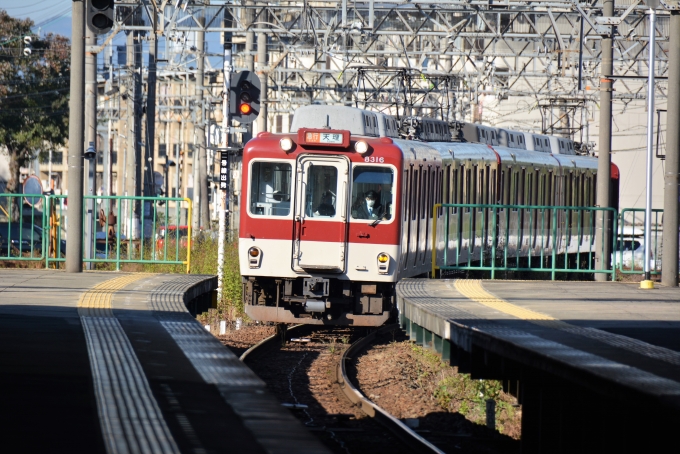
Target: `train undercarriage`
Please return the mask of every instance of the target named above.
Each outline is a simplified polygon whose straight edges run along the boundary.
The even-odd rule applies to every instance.
[[[256,320],[283,323],[293,323],[364,326],[382,326],[396,311],[395,283],[355,282],[325,277],[288,278],[257,277],[242,277],[244,309],[247,314]]]

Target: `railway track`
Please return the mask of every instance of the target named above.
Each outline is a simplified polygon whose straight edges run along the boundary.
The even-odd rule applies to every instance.
[[[394,417],[363,395],[354,385],[348,375],[348,366],[352,360],[373,343],[377,337],[398,328],[398,325],[391,325],[361,336],[360,329],[335,328],[331,330],[307,325],[295,325],[263,340],[243,353],[239,359],[252,367],[257,368],[258,361],[263,360],[280,348],[285,335],[289,340],[288,345],[297,344],[295,349],[302,353],[291,358],[286,376],[291,402],[283,404],[295,411],[303,412],[302,419],[312,430],[324,431],[335,443],[340,452],[351,452],[344,440],[351,433],[349,444],[361,445],[361,438],[374,439],[379,438],[387,443],[395,443],[395,452],[444,453],[442,451],[398,419]],[[314,423],[322,418],[316,417],[308,407],[299,401],[294,390],[295,385],[293,377],[301,367],[305,367],[305,359],[318,350],[319,342],[311,342],[315,338],[330,348],[334,345],[345,350],[340,355],[333,355],[335,363],[331,369],[330,379],[335,385],[335,395],[346,400],[345,404],[359,411],[372,419],[365,418],[365,423],[354,424],[350,427],[331,427],[327,424],[320,426]],[[381,426],[383,434],[376,433],[376,425]],[[384,437],[385,428],[393,437]],[[282,372],[279,377],[284,377]]]

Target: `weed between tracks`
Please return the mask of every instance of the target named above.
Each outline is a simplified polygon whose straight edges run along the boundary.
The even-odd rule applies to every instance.
[[[399,332],[394,339],[387,339],[373,346],[362,356],[355,361],[354,380],[365,395],[397,418],[418,418],[421,429],[434,432],[453,433],[486,439],[493,444],[500,443],[496,448],[501,452],[514,451],[521,432],[521,411],[513,397],[503,393],[501,381],[473,379],[467,374],[458,373],[457,369],[441,361],[440,357],[430,351],[408,341],[403,333]],[[496,433],[486,428],[486,402],[490,398],[496,402]]]

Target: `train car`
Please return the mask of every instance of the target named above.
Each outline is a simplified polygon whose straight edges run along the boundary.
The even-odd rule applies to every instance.
[[[245,312],[254,319],[264,321],[337,325],[378,326],[386,322],[395,311],[395,283],[402,278],[425,275],[431,268],[432,241],[433,229],[433,205],[439,203],[593,206],[597,166],[594,158],[558,155],[499,145],[465,142],[428,142],[388,137],[380,114],[343,106],[310,106],[296,110],[290,134],[261,133],[246,144],[243,154],[242,204],[240,220],[239,250]],[[521,234],[508,240],[523,254],[544,244],[527,244]],[[529,230],[531,220],[519,210],[509,216],[510,222]],[[489,222],[489,217],[469,209],[472,222]],[[459,244],[459,249],[467,249],[475,254],[469,244]],[[438,229],[444,228],[445,222],[437,222]],[[461,255],[458,260],[475,259]]]
[[[399,138],[399,123],[397,119],[390,115],[381,113],[376,113],[378,121],[379,132],[379,136],[382,137]]]

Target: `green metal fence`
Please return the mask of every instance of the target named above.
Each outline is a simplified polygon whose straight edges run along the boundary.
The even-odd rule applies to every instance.
[[[457,204],[436,204],[433,213],[433,226],[435,233],[432,239],[432,273],[438,270],[466,270],[489,271],[493,280],[497,271],[521,271],[550,273],[552,280],[559,273],[605,273],[613,276],[615,271],[606,263],[595,263],[596,245],[603,249],[601,240],[605,228],[617,232],[617,211],[612,208],[552,206]],[[612,235],[612,250],[616,236]]]
[[[187,219],[191,220],[191,199],[175,198],[110,196],[84,196],[83,207],[83,245],[83,263],[112,263],[118,271],[123,263],[183,264],[188,274],[190,269],[191,253],[191,225],[180,225],[182,202],[187,205]],[[25,260],[44,261],[46,268],[65,261],[68,214],[65,195],[30,196],[34,203],[28,209],[22,195],[10,194],[0,194],[0,260]],[[22,209],[24,215],[17,217],[16,209]],[[92,232],[88,240],[85,234],[88,230]],[[11,245],[7,249],[5,243]]]
[[[46,197],[35,195],[28,197],[22,194],[0,194],[0,260],[27,261],[41,261],[45,259],[45,219],[43,215],[43,210],[46,204]]]
[[[615,265],[622,274],[641,274],[644,269],[644,240],[645,208],[627,208],[620,211],[619,220],[618,240],[614,259]],[[661,274],[662,232],[657,227],[662,225],[663,209],[652,209],[652,214],[651,224],[653,229],[651,233],[651,248],[649,252],[650,268],[651,274]]]

